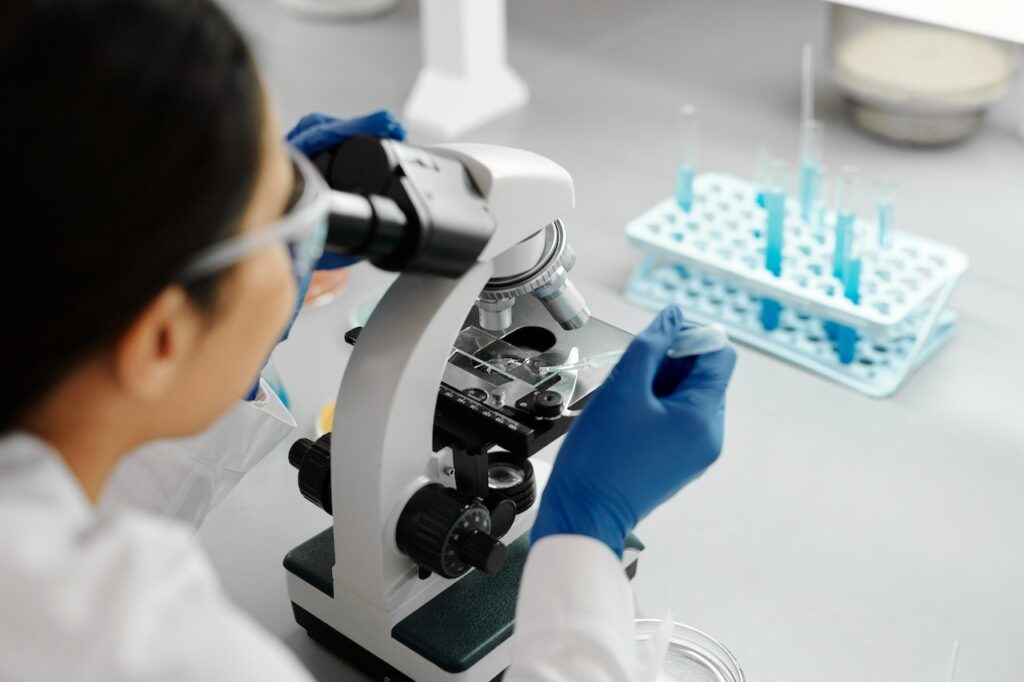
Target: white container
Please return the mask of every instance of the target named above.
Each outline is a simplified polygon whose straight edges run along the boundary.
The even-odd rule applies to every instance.
[[[745,682],[743,671],[734,656],[719,642],[697,629],[678,623],[669,623],[659,620],[640,619],[636,621],[637,645],[642,646],[646,641],[659,640],[668,633],[668,644],[665,659],[654,682]]]
[[[859,9],[833,4],[830,11],[832,73],[837,83],[850,98],[854,122],[869,132],[897,142],[926,145],[943,144],[962,139],[976,129],[985,111],[1007,93],[1018,70],[1020,49],[1015,45],[996,39]]]

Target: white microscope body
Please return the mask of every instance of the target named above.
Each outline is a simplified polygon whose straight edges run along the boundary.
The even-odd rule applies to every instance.
[[[293,604],[377,659],[417,682],[445,681],[485,682],[496,678],[511,662],[511,637],[463,671],[446,671],[394,638],[391,631],[405,618],[460,581],[433,574],[423,579],[419,567],[397,547],[396,532],[399,518],[412,495],[431,482],[453,487],[450,447],[434,453],[431,448],[438,389],[455,340],[482,290],[491,280],[535,268],[543,254],[545,229],[574,208],[574,184],[568,172],[554,162],[527,151],[484,145],[450,145],[429,150],[437,155],[457,159],[466,167],[493,216],[496,228],[474,266],[457,279],[403,272],[391,286],[359,336],[339,390],[331,446],[331,494],[333,510],[333,595],[289,571],[288,592]],[[509,544],[528,532],[535,515],[535,507],[519,515],[502,540]],[[547,477],[547,464],[534,462],[539,487]],[[377,679],[396,679],[383,673]]]

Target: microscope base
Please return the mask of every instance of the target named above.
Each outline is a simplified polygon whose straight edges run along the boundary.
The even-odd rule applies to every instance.
[[[389,682],[417,682],[393,667],[299,606],[293,602],[292,607],[296,622],[306,630],[311,639],[374,679]],[[499,682],[505,673],[501,673],[490,682]]]
[[[507,563],[499,573],[489,576],[474,571],[389,628],[374,625],[370,613],[361,617],[335,600],[331,571],[334,559],[334,534],[328,529],[290,552],[285,560],[292,607],[296,621],[317,642],[379,682],[491,682],[501,679],[504,670],[511,662],[511,640],[519,585],[528,550],[528,538],[524,535],[510,545]],[[624,565],[630,579],[635,575],[641,543],[632,534],[628,539]],[[365,638],[367,646],[357,643],[352,637]]]

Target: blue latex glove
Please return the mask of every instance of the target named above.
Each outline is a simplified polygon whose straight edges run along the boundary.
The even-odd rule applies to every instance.
[[[621,556],[626,535],[644,517],[708,468],[720,454],[723,438],[725,392],[737,358],[733,347],[695,358],[670,359],[665,354],[680,331],[688,327],[678,306],[669,306],[633,342],[572,427],[558,455],[540,505],[531,536],[534,542],[549,535],[564,534],[588,535],[604,543]]]
[[[402,124],[388,111],[379,111],[362,117],[350,119],[341,119],[319,113],[311,113],[304,116],[286,136],[287,141],[308,157],[312,157],[321,152],[333,149],[349,138],[366,135],[402,141],[406,139],[406,131]],[[316,265],[317,270],[329,270],[348,266],[359,261],[340,254],[325,252]]]
[[[379,111],[359,118],[341,119],[319,113],[306,114],[286,135],[286,141],[310,158],[321,152],[331,150],[350,138],[365,135],[400,140],[406,140],[406,131],[402,125],[389,111]],[[315,266],[316,270],[328,270],[349,266],[359,260],[338,254],[325,252]],[[282,337],[281,342],[287,339],[309,287],[312,273],[298,284],[298,294],[295,312]],[[259,377],[246,397],[250,401],[255,399],[259,390]]]

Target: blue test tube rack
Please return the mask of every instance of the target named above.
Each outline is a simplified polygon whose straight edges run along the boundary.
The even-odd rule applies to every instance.
[[[955,248],[901,230],[888,233],[889,248],[866,250],[859,258],[845,258],[837,272],[835,260],[838,216],[831,210],[816,210],[810,221],[802,219],[800,197],[782,196],[781,232],[769,217],[770,192],[747,179],[716,173],[701,173],[694,178],[691,209],[684,212],[672,196],[630,221],[626,228],[627,237],[646,254],[626,284],[625,297],[631,302],[654,310],[675,302],[696,322],[722,324],[731,337],[874,397],[890,396],[953,335],[957,315],[946,306],[969,261],[965,254]],[[878,227],[874,220],[849,215],[847,229],[874,236]],[[764,197],[764,206],[757,204],[758,193]],[[840,244],[840,253],[849,255],[845,245]]]

